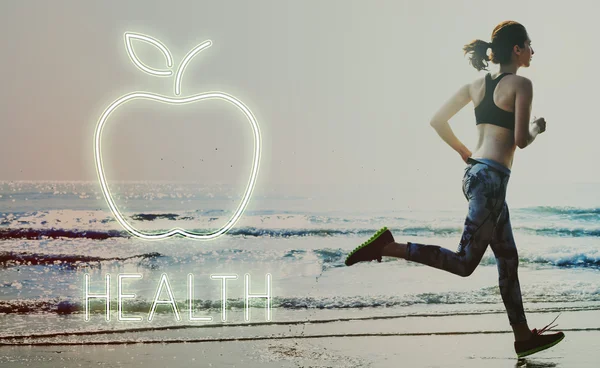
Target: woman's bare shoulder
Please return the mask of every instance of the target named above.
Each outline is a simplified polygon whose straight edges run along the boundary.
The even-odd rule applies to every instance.
[[[530,79],[526,77],[514,74],[511,74],[507,76],[511,78],[510,79],[518,83],[532,83]]]
[[[469,84],[469,90],[470,94],[472,97],[478,94],[478,90],[479,92],[483,87],[484,89],[485,79],[485,75],[484,77],[480,77],[476,79]]]
[[[508,74],[505,78],[509,85],[513,85],[515,87],[521,87],[525,84],[533,85],[530,79],[519,75],[513,74]],[[484,88],[486,76],[482,76],[477,78],[470,83],[470,92],[474,93]]]

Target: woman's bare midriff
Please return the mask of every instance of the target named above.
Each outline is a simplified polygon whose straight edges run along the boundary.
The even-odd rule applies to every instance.
[[[509,169],[511,169],[516,145],[514,135],[514,131],[506,128],[491,124],[482,123],[477,125],[478,133],[478,140],[476,148],[472,152],[472,159],[483,158],[490,159],[502,164]],[[498,84],[495,89],[493,99],[494,103],[500,108],[510,112],[514,111],[515,82],[518,76],[512,75],[506,75]],[[485,93],[485,78],[479,78],[470,85],[470,93],[475,107],[483,100]],[[491,78],[496,79],[499,74],[493,74]]]
[[[502,164],[509,169],[511,169],[514,155],[516,148],[513,131],[505,128],[490,124],[477,124],[478,134],[478,140],[476,148],[472,152],[472,159],[483,158],[490,159]]]

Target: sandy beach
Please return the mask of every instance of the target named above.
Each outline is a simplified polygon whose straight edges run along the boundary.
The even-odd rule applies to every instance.
[[[264,325],[167,330],[87,336],[63,336],[47,339],[1,340],[5,344],[22,344],[0,347],[0,363],[4,367],[81,367],[93,366],[114,367],[164,367],[168,365],[184,367],[402,367],[597,367],[600,360],[600,312],[596,311],[562,312],[558,321],[566,335],[565,340],[549,350],[518,360],[514,352],[512,334],[507,328],[505,315],[498,313],[462,316],[383,318],[374,320],[329,321],[324,323],[284,323]],[[541,327],[552,320],[557,313],[537,313],[529,315],[531,327]]]

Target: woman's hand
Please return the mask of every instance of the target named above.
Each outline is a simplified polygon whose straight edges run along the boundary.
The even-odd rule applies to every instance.
[[[461,156],[461,157],[465,163],[467,163],[467,159],[471,157],[472,153],[467,147],[465,147],[459,152]]]
[[[534,115],[534,121],[531,123],[532,127],[532,128],[537,129],[538,134],[545,132],[546,128],[546,122],[544,118],[543,117],[541,118],[536,119]]]

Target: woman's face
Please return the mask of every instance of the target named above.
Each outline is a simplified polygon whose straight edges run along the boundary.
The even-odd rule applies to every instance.
[[[534,51],[531,45],[531,41],[528,37],[524,44],[524,47],[522,48],[519,47],[519,56],[518,54],[519,61],[521,66],[528,67],[530,66],[530,63],[534,54]]]

